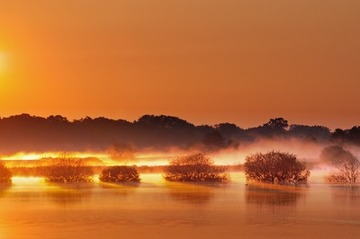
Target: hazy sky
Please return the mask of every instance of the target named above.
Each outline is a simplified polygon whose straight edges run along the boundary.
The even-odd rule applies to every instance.
[[[58,113],[71,118],[103,116],[133,120],[144,114],[158,114],[175,115],[197,124],[226,122],[233,122],[243,127],[254,126],[265,122],[271,117],[285,116],[291,123],[320,124],[335,127],[348,127],[360,124],[360,0],[150,0],[63,0],[59,1],[39,0],[0,0],[0,117],[25,112],[42,116]]]

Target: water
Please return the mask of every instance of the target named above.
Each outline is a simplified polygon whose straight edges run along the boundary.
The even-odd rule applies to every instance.
[[[160,174],[150,174],[142,175],[142,183],[137,186],[130,186],[96,183],[88,185],[62,186],[46,183],[40,178],[14,178],[12,186],[0,188],[0,239],[75,238],[79,239],[100,238],[187,238],[288,238],[359,238],[360,230],[360,188],[356,187],[331,185],[316,181],[311,182],[305,187],[250,185],[246,186],[242,173],[233,173],[230,185],[200,185],[164,182]]]

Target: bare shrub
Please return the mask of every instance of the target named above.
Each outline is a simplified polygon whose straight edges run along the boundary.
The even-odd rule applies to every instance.
[[[165,170],[164,178],[169,181],[192,182],[224,182],[228,180],[228,175],[226,172],[226,168],[214,165],[212,160],[202,153],[197,153],[184,156],[182,156],[175,159],[170,162],[170,166],[168,166]]]
[[[299,161],[295,155],[289,153],[285,153],[272,151],[265,154],[259,153],[246,157],[244,167],[246,178],[249,180],[253,180],[262,182],[279,183],[291,183],[306,182],[308,177],[310,173],[306,166],[304,162]]]
[[[77,183],[88,182],[92,181],[93,171],[91,167],[86,165],[82,159],[72,157],[70,154],[63,154],[58,158],[54,159],[54,164],[46,168],[45,172],[45,176],[46,180],[50,182],[61,183]]]
[[[112,167],[108,167],[103,170],[100,176],[100,180],[103,182],[112,182],[116,183],[129,182],[140,182],[140,179],[139,174],[136,168],[135,167],[123,166],[110,166]]]
[[[323,149],[321,155],[321,159],[328,163],[331,167],[336,170],[331,174],[326,177],[326,181],[333,183],[356,183],[357,180],[360,174],[360,161],[349,151],[344,149],[340,146],[334,145],[335,146],[330,146]]]

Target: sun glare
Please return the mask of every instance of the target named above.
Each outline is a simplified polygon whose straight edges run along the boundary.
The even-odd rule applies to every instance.
[[[92,158],[99,159],[99,161],[105,165],[110,166],[122,164],[130,165],[143,166],[163,166],[168,164],[169,158],[173,158],[168,155],[162,155],[154,153],[138,154],[135,159],[127,161],[116,161],[112,160],[107,153],[96,152],[71,152],[68,154],[72,157],[84,159],[88,159]],[[62,157],[62,152],[46,152],[42,153],[32,152],[19,152],[11,155],[7,155],[1,156],[0,154],[0,160],[11,161],[32,161]]]
[[[3,73],[5,71],[7,63],[7,56],[4,52],[0,52],[0,73]]]
[[[42,158],[42,156],[41,154],[31,153],[18,153],[8,156],[6,156],[2,157],[2,160],[37,160]]]
[[[2,156],[1,159],[4,160],[38,160],[48,158],[56,158],[61,157],[62,154],[60,152],[56,152],[36,153],[28,153],[20,152],[15,154],[7,156]],[[80,158],[84,158],[95,157],[100,159],[108,156],[106,154],[96,153],[86,153],[76,152],[72,152],[69,154],[73,157]]]
[[[15,185],[36,185],[43,184],[44,182],[44,178],[40,177],[31,177],[19,176],[15,176],[13,177],[12,178],[12,183]]]

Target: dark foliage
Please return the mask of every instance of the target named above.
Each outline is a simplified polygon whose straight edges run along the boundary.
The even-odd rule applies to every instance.
[[[94,150],[104,151],[117,142],[132,146],[138,150],[151,148],[155,150],[164,150],[175,147],[185,149],[197,147],[201,151],[205,145],[205,150],[218,150],[227,147],[236,147],[242,144],[251,143],[258,139],[291,138],[306,140],[313,142],[325,143],[329,141],[360,145],[360,127],[354,127],[346,130],[338,129],[331,133],[327,127],[318,126],[289,125],[286,119],[280,118],[271,119],[266,123],[258,127],[242,129],[232,123],[222,123],[214,126],[204,125],[197,126],[177,117],[161,115],[145,115],[133,122],[122,120],[107,119],[103,117],[93,118],[87,117],[77,120],[70,121],[65,117],[57,115],[46,118],[25,114],[0,118],[0,153],[7,154],[23,151],[27,152],[62,151],[79,151]]]
[[[250,128],[248,131],[249,134],[252,135],[257,138],[265,137],[269,138],[285,136],[287,131],[288,125],[288,121],[282,118],[277,118],[273,119],[270,119],[269,122],[268,122],[261,126],[253,128]]]
[[[211,151],[216,150],[223,148],[224,148],[228,145],[227,144],[224,137],[219,131],[215,130],[213,130],[205,135],[204,139],[202,141],[203,144],[205,145],[206,149]]]
[[[231,123],[222,123],[215,125],[215,129],[218,130],[223,136],[228,138],[235,137],[244,133],[244,130],[240,128],[236,125]]]
[[[272,151],[265,154],[259,153],[246,157],[244,167],[245,173],[248,180],[253,180],[262,182],[279,183],[291,183],[306,182],[308,177],[310,174],[309,170],[306,167],[305,163],[299,161],[295,155],[289,153],[285,153]]]
[[[288,121],[283,118],[276,118],[274,119],[270,119],[268,123],[264,124],[263,127],[266,127],[275,131],[280,131],[278,132],[285,131],[288,127]]]
[[[322,126],[316,126],[296,125],[291,125],[288,132],[289,136],[304,140],[312,141],[317,142],[325,142],[330,138],[331,134],[330,129],[326,127]]]
[[[164,176],[166,180],[170,181],[191,182],[225,182],[228,180],[228,176],[226,172],[226,168],[217,166],[213,164],[212,160],[202,153],[197,153],[189,155],[178,157],[170,162],[170,166],[166,167]]]
[[[112,167],[108,167],[103,170],[100,176],[100,181],[105,182],[121,183],[128,182],[140,182],[140,179],[139,174],[136,168],[135,167],[123,166],[110,166]]]
[[[349,143],[357,145],[360,145],[360,126],[357,126],[350,129],[345,130],[341,129],[336,129],[334,133],[332,134],[331,138],[333,142],[341,144],[342,143]]]
[[[150,115],[144,115],[137,121],[135,123],[142,126],[152,127],[159,128],[184,128],[188,127],[190,128],[194,127],[194,125],[189,123],[188,122],[177,117],[161,115],[160,116]]]

